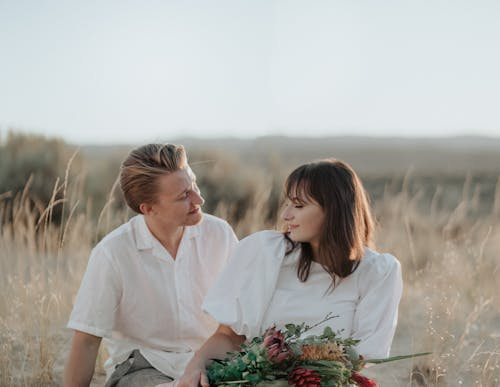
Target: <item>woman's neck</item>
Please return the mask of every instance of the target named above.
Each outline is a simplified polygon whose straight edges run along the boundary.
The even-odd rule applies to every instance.
[[[312,259],[314,262],[321,263],[321,261],[319,255],[319,244],[315,243],[310,243],[310,245],[312,253]]]

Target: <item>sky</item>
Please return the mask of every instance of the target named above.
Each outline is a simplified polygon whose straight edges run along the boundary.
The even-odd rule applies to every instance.
[[[280,0],[204,0],[84,1],[0,0],[0,136],[10,129],[61,137],[70,142],[82,144],[140,143],[183,137],[253,137],[269,135],[306,136],[371,136],[432,137],[475,135],[500,137],[500,2],[496,0],[387,0],[371,1],[343,0]]]

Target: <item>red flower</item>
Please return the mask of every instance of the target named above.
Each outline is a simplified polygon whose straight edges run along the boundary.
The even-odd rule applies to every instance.
[[[278,363],[290,357],[290,352],[287,344],[286,344],[284,336],[282,332],[274,327],[272,327],[265,332],[264,337],[263,344],[267,349],[267,354],[268,360],[273,362]]]
[[[377,387],[377,385],[375,381],[366,377],[361,374],[356,372],[352,372],[351,376],[351,380],[355,382],[358,386],[363,387]]]
[[[297,368],[293,370],[288,374],[288,384],[295,386],[317,387],[321,387],[321,379],[320,375],[317,371],[304,368]]]

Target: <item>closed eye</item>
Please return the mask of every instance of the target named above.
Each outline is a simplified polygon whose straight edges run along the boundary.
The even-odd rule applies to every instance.
[[[296,199],[292,200],[292,203],[295,208],[303,208],[305,204],[302,200],[297,199],[299,198],[294,198]]]

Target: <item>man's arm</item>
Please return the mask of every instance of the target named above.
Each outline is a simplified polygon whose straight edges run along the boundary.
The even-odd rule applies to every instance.
[[[226,357],[228,352],[237,351],[241,349],[240,345],[245,341],[245,336],[236,334],[230,327],[224,325],[220,325],[216,331],[201,347],[195,354],[188,364],[181,378],[177,382],[177,387],[196,387],[200,385],[203,387],[209,387],[209,382],[206,373],[206,368],[212,359],[222,359]]]
[[[101,337],[96,336],[75,330],[73,338],[68,361],[65,368],[64,377],[64,387],[89,387],[94,371],[98,351],[101,341]]]

